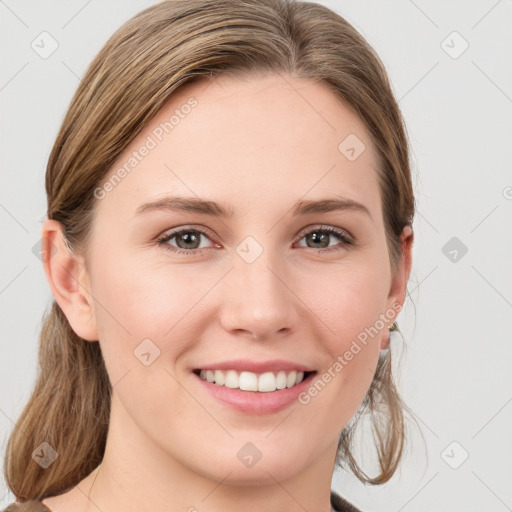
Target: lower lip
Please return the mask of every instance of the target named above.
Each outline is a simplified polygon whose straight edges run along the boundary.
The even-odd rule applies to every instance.
[[[197,374],[193,373],[194,377],[198,379],[203,386],[210,392],[212,396],[221,402],[240,412],[248,414],[262,415],[275,413],[284,409],[292,404],[297,398],[299,394],[307,389],[310,385],[312,380],[317,372],[311,374],[299,384],[292,387],[274,391],[275,392],[266,392],[244,391],[237,388],[230,388],[212,383],[206,380],[200,378]]]

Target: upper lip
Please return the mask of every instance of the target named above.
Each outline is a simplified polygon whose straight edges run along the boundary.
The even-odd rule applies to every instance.
[[[316,370],[295,362],[284,360],[279,360],[257,361],[245,359],[238,359],[236,360],[224,361],[201,366],[195,369],[208,370],[226,370],[247,371],[255,373],[276,372],[281,370],[288,371],[297,370],[295,371],[311,372]]]

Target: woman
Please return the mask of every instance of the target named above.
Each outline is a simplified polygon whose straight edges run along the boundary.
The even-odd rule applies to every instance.
[[[335,464],[349,468],[363,481],[377,485],[389,480],[399,464],[404,442],[402,406],[391,377],[390,331],[403,304],[410,272],[414,205],[405,128],[383,66],[367,42],[340,16],[318,4],[280,0],[170,0],[146,9],[127,22],[109,40],[91,64],[72,101],[46,167],[47,219],[43,226],[44,269],[55,300],[43,325],[40,343],[40,367],[34,391],[7,443],[5,478],[17,499],[6,511],[224,510],[358,510],[329,489]],[[352,456],[351,442],[357,420],[367,411],[373,423],[380,474],[369,476]]]

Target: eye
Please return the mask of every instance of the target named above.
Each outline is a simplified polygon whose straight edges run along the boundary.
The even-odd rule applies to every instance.
[[[200,253],[204,248],[200,247],[202,237],[209,239],[209,234],[203,230],[195,228],[186,228],[167,233],[157,240],[157,243],[162,246],[167,250],[180,254],[193,255]],[[176,240],[176,245],[168,243],[175,238]]]
[[[157,240],[157,244],[165,249],[178,254],[184,254],[188,256],[193,256],[201,253],[206,247],[201,247],[201,237],[210,240],[210,235],[207,231],[197,228],[184,228],[164,234]],[[341,250],[355,245],[355,240],[346,231],[336,228],[323,226],[311,228],[307,231],[302,233],[300,240],[306,239],[306,243],[310,243],[314,245],[305,247],[320,250],[316,251],[321,253]],[[333,246],[329,246],[329,242],[334,238],[338,239],[339,243]],[[176,243],[169,243],[174,240]],[[217,248],[221,246],[215,244]],[[302,244],[298,246],[304,247]]]
[[[335,251],[355,245],[355,240],[345,231],[337,228],[322,226],[324,227],[314,227],[302,234],[301,240],[306,238],[306,243],[310,242],[314,246],[306,246],[310,248],[319,248],[320,253]],[[336,238],[341,242],[333,246],[329,247],[329,242],[331,239]]]

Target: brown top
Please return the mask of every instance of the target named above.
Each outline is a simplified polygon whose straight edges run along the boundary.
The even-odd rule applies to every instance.
[[[331,504],[334,510],[338,512],[363,512],[347,501],[342,497],[331,490]]]
[[[33,500],[22,502],[16,502],[13,503],[0,512],[52,512],[49,508],[39,501]],[[331,504],[336,512],[362,512],[339,495],[331,491]]]
[[[15,502],[11,504],[5,509],[1,512],[52,512],[51,510],[39,501],[31,500],[30,501],[26,501],[22,503],[18,502]]]

